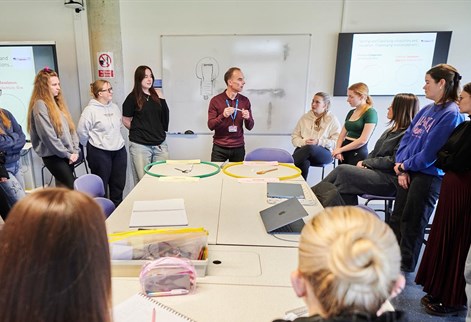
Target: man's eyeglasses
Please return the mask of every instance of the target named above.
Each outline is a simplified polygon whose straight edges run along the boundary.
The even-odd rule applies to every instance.
[[[113,88],[111,87],[107,89],[103,89],[99,91],[102,92],[106,92],[106,91],[110,93],[113,91]]]

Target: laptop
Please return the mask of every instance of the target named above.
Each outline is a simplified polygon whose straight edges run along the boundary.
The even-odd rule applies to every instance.
[[[291,198],[304,199],[305,197],[302,185],[297,183],[287,183],[271,182],[267,182],[267,198],[277,198],[286,199]]]
[[[278,233],[300,233],[304,225],[303,217],[308,216],[308,214],[298,199],[294,198],[286,200],[264,210],[260,211],[261,218],[264,224],[266,231],[271,234]]]

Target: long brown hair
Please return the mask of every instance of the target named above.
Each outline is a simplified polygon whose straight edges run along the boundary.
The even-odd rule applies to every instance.
[[[135,71],[134,78],[134,82],[133,93],[135,97],[137,102],[138,110],[141,110],[143,106],[146,99],[143,92],[141,83],[145,76],[145,71],[148,70],[151,72],[152,82],[153,84],[155,80],[154,75],[151,68],[144,65],[140,65]],[[160,104],[160,100],[158,95],[152,85],[149,90],[150,96],[157,104]]]
[[[459,95],[461,75],[458,73],[457,69],[450,65],[446,64],[438,64],[426,72],[435,82],[439,82],[443,78],[445,82],[443,95],[437,103],[444,105],[448,101],[457,102]]]
[[[0,108],[0,119],[6,129],[9,129],[11,126],[11,121],[6,114],[2,108]],[[0,127],[0,134],[5,134],[4,130]]]
[[[105,217],[99,205],[88,196],[77,191],[61,188],[50,188],[37,191],[17,202],[10,212],[3,229],[0,233],[0,321],[30,322],[28,321],[111,322],[111,279],[110,256],[105,224]]]
[[[28,124],[27,129],[30,134],[31,132],[33,117],[33,111],[35,104],[38,100],[43,100],[47,108],[49,117],[56,133],[59,137],[63,134],[62,130],[61,113],[65,116],[71,133],[75,133],[75,127],[61,90],[58,95],[54,97],[49,88],[49,79],[52,77],[58,77],[58,74],[54,71],[46,67],[38,72],[34,80],[34,86],[28,109]]]
[[[391,107],[393,116],[389,123],[392,124],[392,130],[394,131],[407,129],[415,116],[419,110],[419,101],[416,95],[409,93],[400,93],[396,94],[392,102]]]

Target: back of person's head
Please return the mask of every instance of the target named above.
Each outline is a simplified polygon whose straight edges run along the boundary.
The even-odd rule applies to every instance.
[[[69,321],[107,322],[111,320],[111,274],[109,250],[103,213],[99,205],[86,195],[77,191],[60,188],[52,188],[37,191],[17,202],[12,209],[0,234],[0,321]]]
[[[436,83],[443,79],[444,81],[444,92],[442,98],[437,102],[440,104],[444,104],[448,101],[457,101],[459,96],[460,84],[461,76],[455,67],[448,64],[438,64],[426,72]]]
[[[419,101],[416,95],[409,93],[399,93],[394,96],[391,106],[393,116],[390,123],[394,123],[393,128],[401,130],[407,129],[411,123],[413,119],[419,110]]]
[[[371,106],[373,105],[373,101],[370,95],[369,94],[369,89],[367,85],[365,83],[359,82],[360,83],[355,83],[349,86],[348,89],[349,90],[350,90],[357,94],[357,95],[365,97],[367,106],[368,105]]]
[[[235,71],[241,71],[241,69],[237,67],[232,67],[228,69],[224,75],[224,80],[226,84],[227,86],[229,81],[233,75]]]
[[[358,207],[348,206],[327,208],[322,212],[314,217],[312,221],[303,228],[299,246],[299,262],[298,271],[307,282],[320,305],[325,317],[330,317],[358,312],[375,314],[381,306],[389,297],[400,274],[400,250],[395,236],[389,226],[373,215]]]

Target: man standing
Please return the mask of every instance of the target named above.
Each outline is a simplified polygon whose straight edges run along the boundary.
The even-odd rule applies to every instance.
[[[251,130],[254,126],[254,120],[251,114],[251,105],[248,98],[240,94],[245,84],[244,76],[240,68],[232,67],[224,74],[224,80],[227,86],[226,90],[212,98],[209,105],[208,114],[208,126],[210,130],[214,130],[213,145],[211,156],[211,161],[216,162],[222,162],[228,160],[231,162],[236,162],[243,161],[245,156],[245,147],[243,125],[247,130]]]

